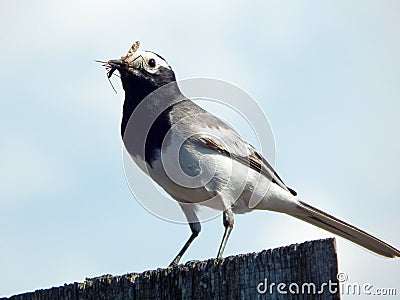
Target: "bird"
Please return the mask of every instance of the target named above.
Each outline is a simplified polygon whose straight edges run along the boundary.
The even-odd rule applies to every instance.
[[[184,95],[180,89],[173,69],[162,56],[152,51],[138,50],[140,42],[136,41],[124,57],[101,62],[106,66],[108,79],[118,70],[125,94],[121,125],[121,136],[125,147],[134,162],[179,204],[191,229],[191,234],[169,266],[177,266],[185,252],[200,233],[201,227],[197,212],[199,206],[205,206],[222,212],[224,232],[216,257],[221,258],[234,225],[234,214],[248,213],[255,210],[267,210],[286,214],[333,233],[384,257],[391,258],[400,257],[400,251],[387,243],[356,227],[304,202],[294,189],[288,187],[270,164],[259,152],[228,124],[199,106]]]

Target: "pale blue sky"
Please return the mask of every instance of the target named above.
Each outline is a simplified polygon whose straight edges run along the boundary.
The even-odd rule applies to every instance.
[[[288,185],[298,190],[304,200],[372,233],[399,248],[400,229],[398,185],[400,154],[400,1],[239,1],[203,1],[199,3],[179,1],[26,1],[3,2],[0,14],[1,63],[0,88],[0,132],[2,140],[0,150],[0,296],[60,285],[99,275],[142,271],[167,266],[189,235],[188,226],[168,223],[151,215],[136,202],[124,179],[119,129],[123,92],[116,80],[117,96],[110,87],[103,70],[94,60],[118,57],[125,53],[134,40],[141,40],[143,49],[156,51],[166,58],[179,78],[208,77],[226,80],[245,90],[257,100],[268,116],[275,135],[277,170]],[[284,215],[268,212],[257,212],[237,217],[225,255],[250,252],[333,235]],[[338,237],[338,257],[341,271],[347,273],[351,282],[370,283],[377,287],[396,287],[399,294],[400,260],[382,259]],[[223,231],[222,221],[218,219],[203,224],[203,231],[185,256],[183,261],[215,257]]]

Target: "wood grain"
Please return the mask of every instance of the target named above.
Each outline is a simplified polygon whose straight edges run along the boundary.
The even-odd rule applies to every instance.
[[[326,239],[292,245],[271,250],[265,250],[258,253],[242,254],[221,259],[212,259],[205,261],[192,261],[174,268],[152,270],[137,274],[133,273],[120,276],[105,275],[97,278],[86,279],[84,283],[75,283],[49,289],[37,291],[0,299],[27,300],[70,300],[83,299],[88,300],[113,299],[117,300],[138,299],[160,299],[167,300],[192,299],[340,299],[339,292],[330,293],[326,286],[323,294],[308,293],[307,287],[303,293],[291,294],[288,290],[289,284],[296,283],[301,288],[303,283],[314,283],[318,291],[322,283],[337,282],[336,276],[338,272],[335,239]],[[265,288],[265,279],[268,287],[273,282],[272,294],[268,288],[266,293],[260,293],[256,288],[262,282],[261,291]],[[288,294],[278,293],[277,288],[278,283],[285,283]]]

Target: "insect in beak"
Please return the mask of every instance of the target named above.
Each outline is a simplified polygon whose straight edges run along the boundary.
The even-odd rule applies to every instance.
[[[102,65],[106,68],[107,72],[107,77],[110,78],[117,69],[124,66],[125,65],[127,65],[126,61],[123,59],[118,59],[116,60],[110,60],[108,61],[104,64]]]
[[[111,77],[117,69],[122,67],[126,67],[131,63],[136,60],[136,58],[132,59],[133,54],[137,51],[140,45],[140,44],[139,40],[133,43],[133,44],[125,56],[124,55],[121,59],[111,60],[107,61],[107,62],[95,60],[100,63],[104,66],[107,72],[107,77],[111,84],[115,92],[117,92],[116,91],[112,84],[110,80]]]

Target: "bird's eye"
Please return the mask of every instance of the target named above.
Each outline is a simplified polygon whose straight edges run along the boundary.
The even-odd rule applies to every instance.
[[[152,68],[154,68],[156,66],[156,62],[155,59],[152,58],[148,60],[148,65]]]

